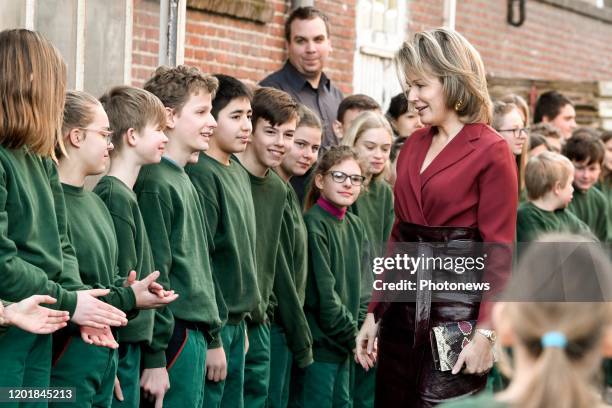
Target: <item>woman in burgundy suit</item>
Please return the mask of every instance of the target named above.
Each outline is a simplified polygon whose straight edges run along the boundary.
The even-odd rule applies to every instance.
[[[415,132],[405,143],[398,159],[395,189],[395,220],[391,242],[423,242],[435,248],[452,243],[480,242],[504,244],[501,248],[493,249],[494,256],[489,255],[485,280],[492,283],[503,282],[508,273],[509,247],[514,240],[517,203],[517,178],[514,159],[504,139],[488,126],[491,120],[491,103],[488,93],[483,63],[478,53],[466,39],[454,31],[438,29],[416,34],[412,41],[404,43],[396,58],[409,90],[408,99],[426,127]],[[478,392],[485,386],[487,372],[492,367],[495,336],[489,325],[490,303],[469,297],[450,301],[426,291],[419,291],[414,302],[389,302],[374,294],[367,318],[358,334],[356,357],[364,367],[371,367],[378,359],[375,407],[430,407],[448,399]],[[470,320],[476,322],[469,342],[463,349],[451,371],[441,371],[434,366],[430,336],[433,327],[447,323]]]

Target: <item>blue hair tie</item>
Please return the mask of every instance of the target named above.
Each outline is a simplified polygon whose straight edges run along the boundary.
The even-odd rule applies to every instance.
[[[565,335],[560,332],[552,331],[544,334],[541,338],[541,344],[543,348],[554,347],[561,348],[565,348],[567,344],[567,339]]]

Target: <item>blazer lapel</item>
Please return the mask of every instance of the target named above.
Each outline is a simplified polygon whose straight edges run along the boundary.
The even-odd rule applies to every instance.
[[[422,193],[421,195],[422,185],[420,171],[421,166],[430,147],[433,133],[431,129],[427,134],[423,135],[423,139],[421,143],[415,143],[416,147],[409,157],[409,183],[415,197],[420,217],[422,218],[422,222],[413,221],[416,223],[426,225],[426,220],[423,212],[422,201]]]
[[[475,149],[471,142],[480,137],[480,129],[472,124],[466,124],[459,133],[438,155],[430,164],[420,176],[420,180],[419,191],[433,176],[454,164],[468,155]],[[419,165],[421,166],[424,156]]]

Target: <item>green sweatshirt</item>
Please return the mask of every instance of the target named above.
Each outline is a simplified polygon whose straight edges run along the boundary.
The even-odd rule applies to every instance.
[[[597,189],[593,187],[585,191],[576,188],[574,192],[572,201],[568,207],[575,215],[589,226],[597,238],[602,242],[612,242],[612,228],[610,218],[611,217],[609,205],[604,195]]]
[[[255,212],[256,232],[256,254],[257,282],[261,299],[257,307],[251,314],[251,320],[257,324],[265,322],[268,318],[268,308],[273,289],[275,272],[277,265],[277,257],[279,246],[283,213],[288,210],[287,201],[288,194],[286,184],[274,171],[268,170],[264,177],[258,177],[251,174],[245,169],[249,176]]]
[[[30,153],[27,148],[9,149],[0,146],[0,274],[2,281],[0,288],[0,298],[9,301],[19,301],[35,294],[50,295],[58,300],[51,308],[68,311],[73,316],[77,300],[76,293],[65,290],[76,290],[84,288],[80,277],[74,249],[68,240],[64,199],[56,168],[51,159],[44,159],[37,155]]]
[[[306,367],[313,362],[312,349],[312,335],[303,309],[304,303],[308,262],[307,242],[308,238],[299,200],[293,188],[287,184],[288,196],[288,210],[284,212],[279,243],[280,244],[273,287],[273,292],[269,307],[276,323],[283,327],[287,340],[288,345],[292,352],[297,364],[300,368]]]
[[[588,236],[593,236],[590,228],[570,211],[566,209],[561,209],[554,211],[547,211],[539,208],[530,202],[524,202],[519,205],[517,217],[517,242],[532,242],[541,234],[549,232],[564,232],[580,234]]]
[[[137,279],[141,280],[155,270],[150,246],[145,227],[135,194],[131,189],[120,180],[111,176],[104,176],[93,190],[105,204],[112,218],[115,230],[118,247],[118,269],[119,277],[124,280],[132,270],[137,271]],[[145,342],[150,343],[152,338],[153,328],[154,310],[141,310],[135,318],[129,321],[128,325],[120,329],[118,333],[119,341],[129,343]]]
[[[391,187],[383,178],[373,179],[366,188],[362,190],[357,200],[348,210],[357,215],[364,224],[366,230],[368,243],[368,252],[367,257],[368,265],[373,257],[379,257],[384,256],[386,249],[386,244],[390,236],[394,221],[394,211],[393,192]],[[369,303],[371,298],[371,291],[373,280],[372,266],[362,268],[365,274],[362,278],[362,293],[358,320],[359,324],[365,320]]]
[[[357,320],[360,303],[363,248],[366,244],[366,234],[364,225],[358,217],[348,211],[342,221],[316,204],[305,214],[304,218],[308,231],[309,265],[305,305],[305,312],[313,337],[313,352],[315,361],[338,363],[345,361],[355,347],[355,339],[358,331]]]
[[[188,165],[185,169],[197,191],[201,202],[208,227],[211,263],[216,292],[216,298],[220,316],[222,321],[237,324],[249,313],[255,310],[261,300],[257,284],[257,275],[255,257],[255,213],[248,174],[241,165],[232,158],[227,166],[201,152],[197,164]],[[221,345],[211,344],[211,348]]]
[[[174,162],[164,157],[160,163],[144,166],[141,170],[134,189],[136,194],[151,246],[156,269],[161,273],[158,281],[164,288],[175,290],[180,296],[166,308],[156,309],[153,338],[150,347],[145,347],[144,360],[145,368],[163,367],[166,363],[164,352],[172,335],[175,318],[207,325],[211,338],[216,338],[221,325],[215,296],[215,292],[208,252],[207,228],[197,193],[184,170]]]
[[[462,398],[455,399],[454,401],[443,403],[438,408],[507,408],[511,407],[507,404],[502,402],[496,401],[493,395],[489,392],[485,391],[475,396],[471,396]]]
[[[68,217],[68,235],[74,247],[78,262],[80,275],[83,283],[93,288],[110,288],[111,292],[103,298],[108,303],[124,311],[128,312],[135,308],[136,302],[135,295],[131,288],[126,288],[122,286],[125,279],[118,275],[118,249],[115,231],[110,214],[104,204],[95,193],[70,185],[62,184]]]

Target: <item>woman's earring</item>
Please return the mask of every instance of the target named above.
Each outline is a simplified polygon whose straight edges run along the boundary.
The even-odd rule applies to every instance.
[[[463,102],[462,100],[458,100],[455,105],[454,107],[455,111],[459,111],[461,109]]]

